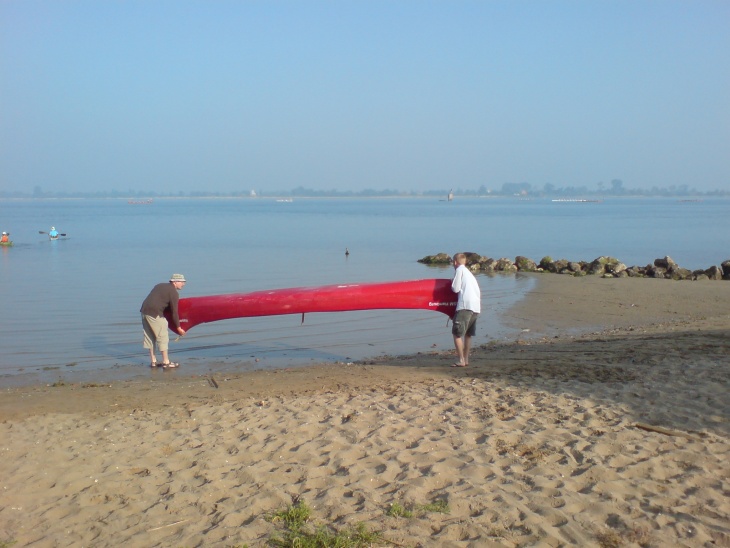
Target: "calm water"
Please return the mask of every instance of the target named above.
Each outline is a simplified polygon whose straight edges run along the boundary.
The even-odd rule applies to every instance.
[[[182,297],[289,287],[400,280],[452,276],[451,268],[431,269],[416,262],[418,258],[439,252],[472,251],[492,257],[527,256],[537,260],[546,255],[573,260],[591,260],[601,255],[613,255],[629,265],[645,265],[666,254],[689,269],[705,268],[730,258],[730,232],[726,228],[730,200],[683,202],[673,199],[618,199],[595,203],[556,203],[549,200],[465,199],[449,203],[430,199],[296,199],[292,203],[261,199],[157,199],[153,204],[133,205],[124,200],[0,201],[0,229],[10,231],[15,247],[0,249],[0,344],[0,385],[41,380],[88,380],[101,371],[106,379],[155,374],[146,369],[146,351],[141,348],[140,303],[153,285],[180,271],[189,279]],[[323,361],[352,361],[382,355],[451,349],[450,330],[443,315],[425,311],[374,311],[308,315],[303,326],[298,316],[232,320],[199,326],[170,347],[173,355],[188,371],[199,372],[290,366]],[[499,324],[499,313],[530,290],[532,279],[518,276],[480,276],[485,310],[476,343],[515,335]],[[68,237],[52,242],[38,232],[53,225]]]

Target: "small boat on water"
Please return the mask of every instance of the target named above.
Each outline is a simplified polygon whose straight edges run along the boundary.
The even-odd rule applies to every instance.
[[[0,242],[0,246],[5,247],[11,247],[14,245],[12,241],[8,241],[6,242]]]
[[[52,227],[50,231],[51,232],[39,231],[39,234],[47,234],[49,238],[49,240],[58,240],[60,236],[66,237],[66,233],[60,233],[56,231],[55,227]]]

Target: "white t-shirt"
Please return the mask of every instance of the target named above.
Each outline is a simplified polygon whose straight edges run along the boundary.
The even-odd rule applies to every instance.
[[[454,277],[452,281],[452,291],[459,294],[456,310],[466,309],[476,313],[481,313],[481,294],[479,285],[475,277],[465,265],[460,265],[455,271]]]

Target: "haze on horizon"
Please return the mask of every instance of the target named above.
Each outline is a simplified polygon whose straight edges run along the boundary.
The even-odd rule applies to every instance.
[[[27,193],[40,186],[46,191],[152,190],[158,192],[313,189],[426,191],[447,188],[500,188],[504,183],[588,187],[620,178],[630,188],[686,186],[701,191],[730,189],[730,32],[730,3],[723,0],[618,0],[610,2],[406,1],[178,1],[2,0],[0,12],[0,189]]]

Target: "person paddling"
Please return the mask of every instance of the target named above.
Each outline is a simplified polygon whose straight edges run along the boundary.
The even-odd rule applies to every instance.
[[[179,292],[187,282],[183,274],[173,274],[168,283],[162,283],[155,285],[142,304],[140,311],[142,318],[144,336],[143,341],[143,347],[149,349],[150,361],[150,366],[154,368],[158,366],[165,368],[174,368],[179,367],[179,363],[171,362],[168,355],[169,340],[168,323],[165,317],[165,311],[169,311],[176,331],[181,337],[187,333],[180,325],[178,312]],[[162,354],[162,363],[158,364],[155,353],[155,344]]]
[[[65,237],[68,236],[64,233],[60,233],[54,228],[56,227],[51,227],[50,231],[48,232],[43,231],[39,231],[39,234],[47,234],[51,240],[55,240],[59,238],[61,236]]]
[[[9,233],[3,231],[1,236],[0,239],[0,243],[9,243]]]

